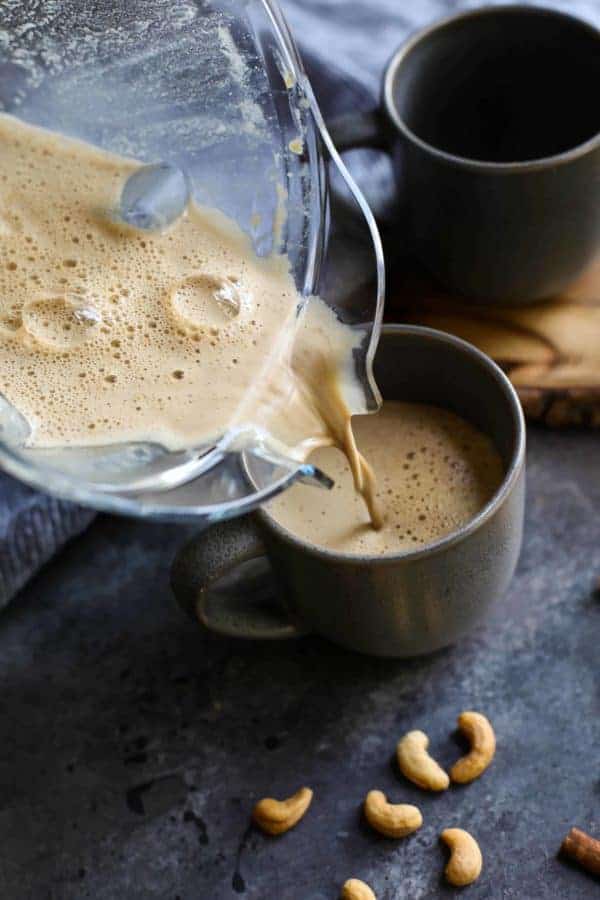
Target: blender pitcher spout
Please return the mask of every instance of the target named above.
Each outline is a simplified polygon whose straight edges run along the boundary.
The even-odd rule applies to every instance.
[[[308,89],[313,99],[315,120],[323,141],[325,154],[330,158],[330,172],[329,177],[335,210],[331,217],[337,217],[346,226],[340,225],[343,234],[338,238],[347,248],[347,256],[358,253],[362,260],[363,272],[364,297],[359,300],[352,298],[353,315],[366,317],[360,325],[365,333],[364,348],[357,361],[359,376],[365,392],[365,412],[374,412],[381,406],[382,398],[374,376],[373,364],[382,328],[385,297],[385,262],[381,237],[373,214],[364,196],[356,184],[333,142],[309,84]],[[329,249],[332,265],[336,250],[330,237]],[[337,258],[345,251],[343,246],[337,249]]]
[[[385,266],[382,242],[372,211],[337,150],[325,123],[311,85],[305,73],[295,41],[275,0],[262,0],[282,42],[276,54],[274,94],[277,98],[278,117],[284,133],[285,191],[287,198],[287,215],[282,244],[295,267],[298,245],[306,246],[302,273],[296,280],[303,296],[317,295],[334,310],[340,319],[358,331],[362,337],[360,349],[354,355],[356,376],[363,390],[363,398],[353,397],[353,413],[374,412],[381,406],[381,396],[373,375],[373,362],[382,326],[385,290]],[[305,234],[301,238],[295,211],[301,205],[308,224]],[[278,79],[284,83],[285,93],[276,90]]]

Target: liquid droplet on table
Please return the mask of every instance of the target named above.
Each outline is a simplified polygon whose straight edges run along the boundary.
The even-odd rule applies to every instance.
[[[121,193],[119,215],[124,222],[136,228],[153,231],[165,229],[183,215],[189,202],[191,194],[189,179],[181,169],[168,163],[160,163],[142,167],[134,172],[127,180]]]

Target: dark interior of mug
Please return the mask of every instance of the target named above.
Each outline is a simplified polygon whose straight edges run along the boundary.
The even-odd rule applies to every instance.
[[[541,9],[522,7],[489,10],[456,19],[428,32],[403,55],[395,73],[393,99],[398,115],[414,134],[437,149],[468,159],[493,162],[519,162],[548,157],[565,152],[586,142],[600,132],[600,104],[597,99],[600,80],[600,35],[593,27],[568,16]]]
[[[424,328],[401,327],[397,332],[388,327],[382,334],[374,364],[374,373],[385,400],[396,400],[434,405],[450,410],[468,421],[490,437],[501,456],[507,472],[516,458],[521,439],[519,402],[508,382],[488,358],[469,346],[443,333]]]

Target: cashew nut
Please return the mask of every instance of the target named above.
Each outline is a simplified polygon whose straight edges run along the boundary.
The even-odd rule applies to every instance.
[[[376,900],[376,896],[370,887],[362,881],[357,879],[348,879],[343,886],[341,896],[341,900]]]
[[[406,836],[417,830],[423,823],[422,815],[419,809],[415,806],[407,804],[389,804],[385,796],[381,791],[373,790],[368,793],[364,803],[364,811],[366,819],[375,830],[384,835],[391,838],[398,838]]]
[[[397,746],[397,759],[400,770],[407,778],[420,787],[432,791],[439,791],[447,789],[449,785],[449,776],[427,752],[429,740],[424,732],[416,730],[408,733],[400,740]]]
[[[469,885],[477,879],[481,872],[483,863],[481,851],[475,839],[465,830],[458,828],[450,828],[444,830],[441,835],[441,840],[451,849],[451,855],[445,870],[445,876],[449,883],[457,887]]]
[[[259,801],[254,808],[252,815],[254,822],[264,831],[272,835],[279,835],[293,828],[305,814],[313,798],[313,790],[303,787],[288,799],[281,801],[271,798],[265,798]]]
[[[456,762],[450,771],[450,776],[454,782],[463,783],[471,782],[482,774],[490,764],[495,754],[496,742],[494,731],[488,719],[480,713],[465,710],[458,718],[458,726],[460,730],[469,740],[471,747],[470,751]]]

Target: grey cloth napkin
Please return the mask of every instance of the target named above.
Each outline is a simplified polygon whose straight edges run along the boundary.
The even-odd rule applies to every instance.
[[[420,0],[280,0],[284,13],[300,47],[314,87],[326,114],[335,113],[338,103],[347,103],[343,96],[349,89],[350,97],[369,96],[376,102],[379,95],[381,76],[386,63],[394,51],[410,33],[443,17],[463,9],[475,8],[485,5],[505,5],[507,0]],[[543,0],[535,3],[524,1],[529,5],[558,9],[600,25],[600,0]],[[326,88],[332,79],[341,83],[342,91],[341,95]]]
[[[93,512],[39,493],[5,475],[0,474],[0,607],[5,606],[30,577],[64,545],[67,540],[81,532],[93,518]]]
[[[410,32],[456,10],[482,4],[452,0],[281,0],[284,11],[300,45],[305,64],[326,119],[353,110],[373,108],[378,100],[381,74],[389,57]],[[61,548],[68,539],[81,532],[93,518],[92,512],[35,492],[0,473],[0,607],[4,606],[37,570]],[[386,197],[388,205],[393,190],[389,160],[382,154],[358,151],[348,158],[350,168],[374,209],[382,211]],[[545,0],[545,5],[576,14],[596,24],[600,24],[600,0]]]

